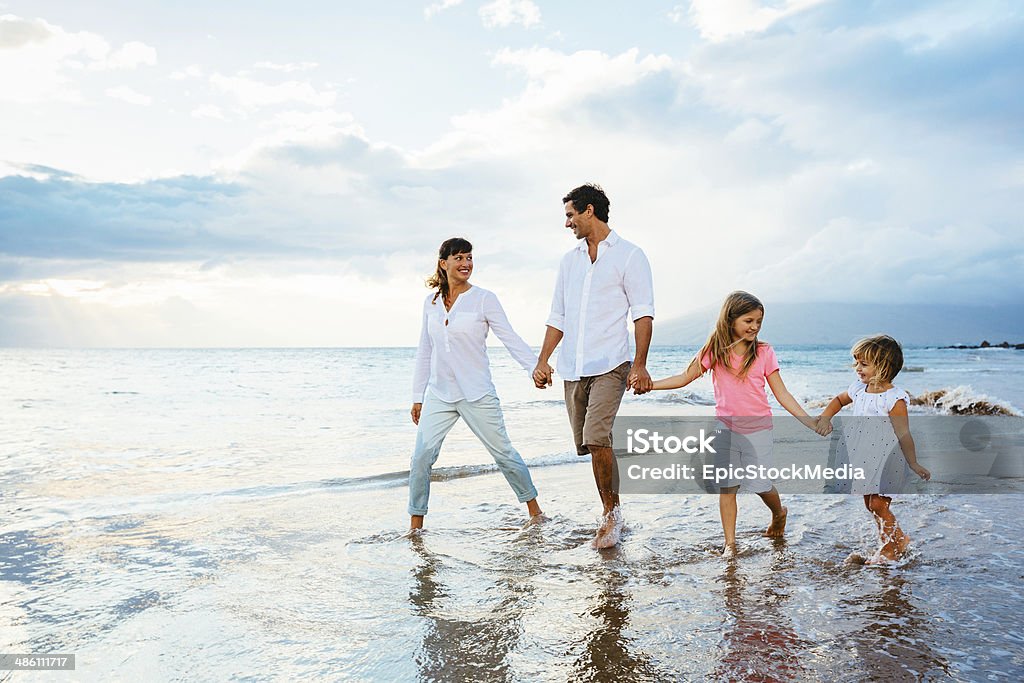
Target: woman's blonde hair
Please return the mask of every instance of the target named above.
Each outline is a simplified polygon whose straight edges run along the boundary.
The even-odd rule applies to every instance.
[[[901,370],[903,366],[903,355],[901,346],[895,339],[887,335],[877,335],[861,339],[854,344],[851,350],[851,354],[855,360],[862,360],[876,366],[876,375],[868,380],[868,383],[874,382],[879,383],[891,382]]]
[[[764,314],[764,306],[758,298],[744,291],[735,291],[728,295],[723,303],[714,329],[701,349],[691,362],[692,367],[695,363],[705,373],[701,359],[709,357],[709,370],[719,364],[732,371],[729,356],[733,344],[732,335],[734,321],[741,316],[754,310],[759,310]],[[739,369],[734,373],[741,378],[745,378],[756,358],[758,346],[764,344],[755,338],[754,342],[748,346]]]
[[[436,304],[439,295],[442,299],[442,303],[448,302],[450,292],[447,271],[441,267],[440,262],[455,254],[464,253],[468,254],[472,252],[472,244],[466,239],[459,237],[454,237],[446,240],[439,247],[438,259],[435,272],[425,283],[427,287],[438,289],[431,302]]]

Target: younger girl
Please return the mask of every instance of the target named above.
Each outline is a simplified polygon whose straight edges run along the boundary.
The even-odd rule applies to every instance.
[[[876,555],[866,561],[871,564],[894,561],[904,554],[910,539],[900,528],[890,509],[891,498],[881,492],[898,490],[900,484],[888,480],[886,473],[894,470],[890,461],[899,447],[909,468],[924,480],[930,479],[930,472],[917,463],[915,443],[909,431],[907,407],[909,401],[907,393],[893,385],[892,381],[904,366],[900,344],[890,336],[880,335],[859,340],[852,348],[854,367],[859,379],[832,400],[818,420],[816,431],[823,435],[831,431],[831,418],[847,405],[853,404],[853,425],[844,426],[843,433],[851,467],[864,469],[865,478],[852,481],[852,494],[864,494],[864,503],[873,516],[879,533],[881,545]],[[855,554],[851,559],[860,560]]]
[[[816,423],[792,396],[783,383],[775,353],[771,346],[757,339],[764,315],[764,307],[758,299],[747,292],[737,291],[728,296],[722,306],[715,328],[702,348],[682,374],[655,381],[652,389],[659,390],[683,388],[709,370],[712,374],[717,416],[724,428],[721,443],[728,441],[728,461],[736,470],[752,465],[768,468],[771,464],[772,438],[772,414],[764,387],[766,382],[781,405],[810,429],[815,429]],[[772,513],[772,519],[763,535],[769,537],[782,537],[786,524],[787,508],[782,505],[778,492],[770,480],[762,479],[743,479],[743,487],[758,494]],[[736,494],[742,482],[732,479],[720,489],[720,510],[725,540],[724,555],[729,556],[736,554],[735,533],[737,510]]]

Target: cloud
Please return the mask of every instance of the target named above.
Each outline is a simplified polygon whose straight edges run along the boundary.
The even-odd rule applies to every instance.
[[[139,93],[131,88],[126,86],[121,86],[106,89],[105,94],[110,97],[116,99],[132,104],[145,106],[149,106],[152,102],[152,97]]]
[[[12,15],[5,15],[0,18],[0,101],[28,104],[50,101],[78,102],[84,99],[79,90],[83,70],[88,72],[133,69],[141,65],[156,64],[156,50],[138,41],[129,42],[114,50],[102,36],[88,32],[69,32],[42,19],[29,20]]]
[[[49,26],[43,21],[28,21],[12,15],[2,15],[0,19],[0,49],[16,49],[32,43],[40,43],[45,41],[52,35]]]
[[[193,118],[202,119],[206,119],[227,120],[221,108],[215,105],[202,105],[193,109],[190,114]]]
[[[752,33],[760,33],[782,20],[821,4],[828,0],[784,0],[781,7],[762,4],[757,0],[691,0],[689,16],[703,38],[715,42],[719,42]],[[681,8],[677,7],[669,14],[674,21],[682,21]]]
[[[442,0],[441,2],[437,2],[427,6],[424,10],[424,17],[429,19],[443,11],[459,5],[464,1],[462,0]]]
[[[89,183],[65,173],[55,173],[43,180],[20,176],[0,177],[0,254],[8,257],[67,260],[160,261],[189,260],[243,249],[258,250],[260,240],[254,245],[245,236],[217,224],[217,219],[229,214],[243,191],[240,187],[207,178],[181,177],[156,180],[137,184]]]
[[[175,71],[170,74],[169,78],[173,80],[182,80],[203,78],[204,74],[203,68],[196,64],[192,64],[184,69]]]
[[[541,15],[539,7],[530,0],[495,0],[479,8],[479,12],[483,25],[487,28],[506,27],[517,24],[527,28],[541,23]]]
[[[288,73],[299,71],[306,71],[316,69],[320,64],[312,62],[287,63],[283,64],[266,61],[255,63],[255,68],[258,68]]]
[[[337,93],[329,90],[319,91],[309,82],[289,81],[277,84],[271,84],[243,76],[224,76],[218,73],[211,76],[209,82],[217,89],[233,97],[245,108],[254,109],[270,106],[293,103],[301,103],[313,106],[329,107],[336,101]]]
[[[120,48],[112,52],[101,62],[95,62],[89,66],[94,69],[133,69],[142,65],[147,65],[151,66],[157,64],[157,54],[155,49],[141,42],[134,41],[125,44]]]

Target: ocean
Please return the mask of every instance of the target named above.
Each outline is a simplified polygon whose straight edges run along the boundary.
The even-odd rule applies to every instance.
[[[559,385],[540,391],[502,348],[489,351],[509,434],[531,468],[549,523],[521,531],[524,513],[472,434],[460,423],[449,436],[437,464],[426,534],[406,539],[405,484],[415,430],[409,417],[413,349],[379,349],[0,350],[0,653],[74,653],[74,674],[17,672],[11,680],[128,680],[282,680],[305,676],[333,680],[1018,680],[1024,677],[1024,634],[1019,619],[1024,562],[1022,495],[907,495],[892,508],[914,541],[910,560],[888,569],[849,567],[843,558],[872,548],[874,532],[862,502],[846,496],[790,496],[788,537],[780,543],[759,537],[766,513],[758,500],[740,496],[740,557],[730,564],[717,555],[721,532],[715,496],[623,496],[628,530],[617,550],[590,550],[598,508],[588,462],[573,453]],[[1024,406],[1023,351],[909,348],[897,385],[916,395],[945,389],[946,405],[913,407],[911,417],[993,404],[1017,415]],[[812,414],[854,380],[846,347],[777,347],[783,380]],[[704,415],[714,411],[710,381],[705,377],[683,391],[625,397],[621,415]],[[654,378],[680,372],[695,348],[652,348],[649,369]]]

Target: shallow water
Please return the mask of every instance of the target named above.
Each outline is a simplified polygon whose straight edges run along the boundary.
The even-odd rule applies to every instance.
[[[1022,495],[900,497],[892,508],[915,543],[909,561],[890,568],[848,566],[845,557],[874,548],[872,524],[860,501],[848,497],[790,496],[788,537],[781,543],[759,537],[768,515],[757,497],[740,497],[740,556],[730,563],[719,556],[721,530],[714,496],[629,496],[624,501],[629,529],[617,550],[590,550],[597,506],[588,464],[566,454],[567,429],[559,397],[514,385],[512,366],[496,370],[511,434],[530,461],[550,523],[521,532],[524,515],[500,477],[489,473],[471,435],[455,430],[441,458],[451,477],[434,485],[427,533],[403,539],[406,467],[413,429],[406,425],[404,350],[312,351],[2,351],[0,421],[0,652],[74,652],[79,660],[74,680],[192,680],[317,678],[355,680],[1020,680],[1024,675]],[[827,359],[816,372],[787,368],[787,384],[834,385]],[[641,409],[707,410],[693,403],[650,402]],[[60,680],[68,674],[17,672],[10,680]],[[376,380],[355,379],[354,365],[384,372]],[[1013,402],[1016,395],[981,385],[974,388]]]

